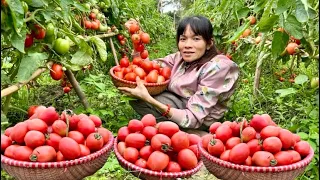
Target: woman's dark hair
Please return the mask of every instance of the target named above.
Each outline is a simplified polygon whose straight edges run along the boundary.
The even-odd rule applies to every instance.
[[[183,18],[180,22],[177,29],[176,40],[177,45],[178,45],[180,37],[185,31],[188,25],[190,25],[191,30],[196,34],[194,35],[201,35],[207,43],[212,43],[211,47],[199,61],[202,61],[200,62],[195,63],[199,65],[196,66],[199,67],[204,63],[208,61],[218,54],[218,50],[214,42],[213,37],[213,28],[211,23],[207,18],[203,16],[198,15],[196,16],[191,16]]]

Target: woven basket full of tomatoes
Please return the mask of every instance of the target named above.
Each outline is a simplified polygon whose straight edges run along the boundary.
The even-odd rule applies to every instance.
[[[121,127],[118,132],[118,135],[114,142],[114,151],[120,165],[137,177],[141,179],[153,180],[158,179],[169,180],[179,178],[187,178],[199,171],[203,164],[200,160],[200,154],[198,150],[197,143],[201,141],[200,137],[194,134],[190,134],[180,131],[178,125],[170,121],[164,121],[157,124],[154,115],[148,114],[143,116],[141,120],[133,119],[129,121],[128,126]]]
[[[307,141],[301,140],[298,135],[278,126],[271,118],[268,114],[259,115],[255,114],[249,123],[245,120],[241,122],[233,122],[227,121],[223,123],[217,122],[213,123],[209,128],[210,134],[203,136],[202,141],[198,144],[202,159],[206,168],[214,175],[220,179],[229,180],[234,180],[238,179],[245,180],[293,180],[302,173],[313,158],[314,152],[310,145]]]
[[[4,134],[1,135],[1,166],[5,171],[16,179],[25,180],[44,180],[71,180],[82,179],[93,174],[101,168],[106,162],[113,147],[114,138],[111,132],[101,126],[101,120],[98,116],[92,115],[88,116],[84,114],[71,114],[64,110],[60,116],[54,107],[50,107],[38,106],[33,113],[29,114],[30,118],[13,126],[6,129]]]

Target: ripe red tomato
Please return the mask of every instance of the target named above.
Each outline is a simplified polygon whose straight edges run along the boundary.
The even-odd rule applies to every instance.
[[[16,148],[15,148],[13,152],[13,159],[21,161],[30,161],[30,159],[29,158],[32,153],[33,149],[27,146],[20,146]]]
[[[300,136],[294,133],[293,134],[293,135],[295,143],[299,142],[301,140]]]
[[[46,34],[45,28],[44,30],[41,26],[40,26],[37,24],[34,25],[34,30],[32,30],[32,34],[34,38],[35,36],[35,38],[41,40],[39,39],[44,39]]]
[[[274,156],[277,162],[276,166],[277,164],[277,166],[286,165],[292,164],[293,160],[293,157],[290,152],[284,151],[279,151],[278,153],[274,154]]]
[[[52,79],[57,80],[59,80],[63,78],[64,72],[62,68],[62,65],[58,64],[53,64],[50,71],[50,76],[51,74]]]
[[[201,137],[195,134],[188,134],[188,137],[190,146],[195,145],[196,145],[201,141]]]
[[[170,150],[171,146],[171,140],[167,135],[161,134],[156,134],[156,135],[152,137],[151,142],[151,146],[154,151],[168,152],[166,151]]]
[[[234,121],[230,124],[230,129],[231,127],[232,131],[233,136],[238,137],[240,137],[240,123],[238,123]]]
[[[131,24],[133,25],[130,25],[129,29],[129,33],[133,34],[138,31],[140,30],[140,29],[139,25],[135,24]]]
[[[28,112],[28,116],[29,118],[34,114],[36,109],[38,106],[37,105],[33,105],[29,107]]]
[[[137,160],[134,164],[142,168],[147,168],[147,161],[144,159],[141,158]]]
[[[33,40],[33,35],[31,34],[26,34],[25,44],[25,48],[28,48],[32,46],[34,41]]]
[[[85,21],[84,22],[85,28],[87,29],[91,29],[92,27],[92,22],[87,20]]]
[[[140,66],[141,61],[142,61],[141,57],[134,57],[132,61],[132,65],[133,64]]]
[[[229,156],[230,154],[229,158],[230,162],[232,162],[236,164],[243,164],[250,154],[250,150],[248,145],[245,143],[240,143],[236,145],[231,149]]]
[[[251,156],[247,156],[249,157],[246,159],[244,164],[248,166],[251,166],[252,164],[252,160]]]
[[[146,59],[148,56],[148,52],[145,48],[140,54],[140,56],[142,59]]]
[[[104,143],[104,141],[102,137],[99,133],[94,132],[94,133],[89,134],[86,139],[85,144],[90,150],[90,152],[94,152],[99,150],[103,147]]]
[[[209,131],[211,134],[215,134],[216,129],[221,125],[221,122],[214,122],[214,123],[210,125],[209,130]]]
[[[91,20],[95,20],[96,18],[96,14],[93,12],[92,11],[89,15],[89,17]]]
[[[190,149],[196,156],[198,160],[198,162],[201,158],[201,155],[198,147],[197,144],[195,144],[188,147],[188,149]]]
[[[153,71],[153,63],[151,61],[147,60],[142,60],[140,63],[141,68],[143,68],[144,69],[146,73],[149,73],[152,69]]]
[[[120,78],[121,79],[125,78],[124,77],[124,75],[123,71],[119,71],[121,72],[116,72],[114,73],[116,77]]]
[[[170,138],[177,132],[179,131],[179,127],[176,123],[169,121],[164,121],[162,122],[161,122],[158,128],[158,132],[159,134],[163,134],[169,137]]]
[[[244,128],[241,134],[241,136],[244,143],[245,141],[245,143],[255,138],[256,136],[256,132],[254,128],[252,127],[248,127]]]
[[[230,153],[231,149],[227,149],[229,150],[226,150],[220,155],[220,159],[225,161],[229,161]]]
[[[181,150],[189,147],[189,143],[188,134],[182,131],[180,131],[176,133],[171,137],[171,145],[174,151],[177,152],[181,151]]]
[[[232,128],[231,130],[230,126],[223,124],[217,128],[215,132],[216,138],[221,140],[223,143],[227,141],[228,139],[232,137]]]
[[[268,126],[268,121],[265,119],[260,115],[256,114],[257,115],[253,115],[253,117],[250,122],[251,123],[249,123],[251,127],[252,127],[257,131],[255,132],[260,132],[264,127]]]
[[[81,151],[80,156],[81,157],[86,156],[90,154],[90,149],[86,146],[82,144],[79,144],[80,148],[80,153]]]
[[[60,120],[57,120],[53,122],[52,127],[53,132],[63,137],[66,136],[67,129],[67,125],[64,121]]]
[[[142,122],[144,126],[155,126],[157,122],[156,123],[156,119],[154,115],[150,114],[147,114],[143,116],[140,121]]]
[[[131,72],[127,73],[124,77],[124,79],[129,81],[136,82],[136,78],[137,76],[134,72]]]
[[[94,132],[95,132],[95,125],[92,120],[91,120],[88,118],[83,118],[82,120],[81,118],[77,125],[77,130],[81,133],[86,137],[90,134]]]
[[[10,137],[10,135],[12,131],[13,127],[9,127],[5,130],[4,135],[5,135],[9,137]]]
[[[137,34],[132,34],[131,37],[132,42],[135,44],[141,43],[140,42],[140,36]]]
[[[207,146],[209,154],[213,155],[214,156],[218,157],[225,151],[225,147],[223,143],[220,139],[211,139],[208,144],[208,148]]]
[[[120,34],[118,34],[117,37],[118,40],[120,41],[124,39],[124,35]]]
[[[171,161],[170,161],[167,166],[166,168],[166,172],[181,172],[182,171],[181,167],[177,162]]]
[[[271,115],[266,114],[262,114],[261,117],[263,117],[266,121],[267,119],[268,125],[277,126],[277,125],[272,119],[270,116]]]
[[[132,163],[135,163],[138,159],[139,155],[139,151],[135,148],[131,147],[127,147],[124,151],[123,155],[124,159]]]
[[[124,46],[126,44],[126,40],[124,39],[119,41],[120,45]]]
[[[286,152],[290,153],[292,157],[292,163],[295,163],[301,160],[301,156],[300,155],[297,151],[293,150],[287,150]]]
[[[59,119],[59,115],[56,111],[54,107],[50,106],[50,107],[44,109],[42,112],[40,110],[38,118],[42,120],[47,123],[48,126],[52,125],[55,120]],[[36,113],[37,115],[38,109],[41,107],[37,107],[35,115]]]
[[[140,149],[145,146],[146,141],[146,137],[142,134],[136,133],[132,133],[128,135],[127,136],[125,139],[126,147],[133,147],[137,149]]]
[[[122,157],[126,148],[125,142],[122,141],[118,143],[117,146],[118,151]]]
[[[95,126],[96,127],[100,127],[102,125],[102,121],[101,121],[100,117],[99,117],[96,115],[90,115],[89,118],[94,122]]]
[[[127,126],[124,126],[122,127],[118,130],[117,137],[119,141],[125,141],[125,139],[130,133],[130,132]]]
[[[280,151],[281,151],[282,145],[281,140],[277,137],[270,137],[266,138],[263,142],[263,146],[262,144],[264,150],[270,152],[274,154]]]
[[[158,131],[155,127],[151,126],[148,126],[144,127],[141,133],[145,136],[147,140],[151,140],[153,136],[155,136],[158,132]]]
[[[10,145],[5,149],[4,154],[5,156],[13,159],[14,158],[13,153],[14,152],[16,148],[20,147],[20,145],[15,144],[11,144],[13,145]]]
[[[145,44],[149,44],[150,42],[150,38],[149,34],[144,32],[145,33],[140,34],[141,41]]]
[[[202,145],[205,150],[208,150],[208,145],[211,139],[213,139],[213,135],[211,134],[207,134],[201,137],[202,141]]]
[[[11,133],[10,134],[10,138],[14,141],[20,144],[23,144],[24,142],[24,138],[27,132],[28,132],[27,123],[25,122],[20,122],[16,124],[13,128]]]
[[[302,140],[302,141],[297,142],[294,146],[294,150],[298,152],[301,156],[302,157],[304,157],[308,155],[310,151],[311,146],[310,145],[307,141]]]
[[[1,152],[5,152],[6,148],[9,147],[12,143],[12,142],[11,138],[3,134],[1,134]]]
[[[59,150],[62,154],[64,158],[68,160],[72,160],[77,158],[80,157],[81,152],[79,144],[76,141],[69,137],[63,137],[60,141],[59,146]]]
[[[274,126],[270,125],[267,126],[261,130],[260,135],[261,138],[264,139],[268,138],[269,137],[277,137],[279,134],[281,128],[279,127]]]
[[[160,75],[162,75],[166,80],[170,78],[171,76],[171,69],[168,67],[163,67],[161,71],[160,70]]]
[[[30,156],[30,160],[34,162],[51,162],[56,160],[57,156],[57,154],[54,148],[50,146],[46,145],[42,146],[40,146],[36,148],[33,150],[31,155]]]
[[[149,145],[147,146],[145,146],[140,149],[139,153],[140,157],[146,160],[148,160],[149,156],[152,154],[153,150],[151,146]]]
[[[149,83],[156,83],[158,80],[158,75],[159,75],[157,70],[151,70],[146,77],[146,82]]]
[[[120,62],[120,67],[128,67],[130,63],[128,59],[129,58],[121,58],[119,64]]]
[[[225,146],[227,150],[230,149],[231,149],[236,145],[241,143],[241,139],[238,137],[232,137],[226,141]]]
[[[26,146],[27,146],[33,149],[37,147],[41,146],[45,144],[45,137],[43,133],[35,130],[30,130],[32,131],[28,131],[25,136],[24,139]]]
[[[166,154],[162,152],[158,151],[154,151],[149,157],[147,161],[147,167],[152,170],[155,171],[160,171],[164,170],[167,166],[169,162],[169,156]],[[190,150],[189,150],[189,151],[193,152]]]
[[[141,78],[139,79],[144,79],[145,78],[147,74],[145,73],[144,69],[140,68],[142,67],[136,67],[138,68],[134,68],[133,72],[138,76]]]
[[[78,122],[80,121],[80,117],[79,119],[78,115],[74,114],[69,120],[69,130],[73,130],[77,129]]]
[[[255,165],[265,167],[271,166],[275,166],[277,162],[276,161],[273,154],[269,152],[265,151],[257,151],[257,153],[256,151],[252,157],[252,164]]]
[[[195,168],[197,166],[198,162],[196,155],[189,149],[185,149],[181,150],[178,154],[178,162],[181,167],[186,170],[189,170]]]
[[[61,136],[55,133],[51,133],[47,135],[46,136],[46,144],[53,147],[57,152],[59,149],[59,145],[60,141],[62,138]]]
[[[294,147],[295,141],[293,134],[289,130],[285,129],[280,129],[279,134],[278,136],[281,141],[282,145],[283,150],[284,149],[288,149],[292,147],[293,145]]]
[[[71,88],[67,86],[65,87],[63,87],[63,92],[67,94],[68,93],[71,91]]]
[[[84,136],[83,135],[83,134],[78,131],[72,131],[68,132],[68,137],[69,137],[73,139],[79,144],[84,144],[85,140]]]
[[[91,23],[91,29],[95,30],[99,30],[99,24],[97,22],[93,21]]]
[[[144,51],[145,47],[142,43],[141,45],[141,42],[137,44],[133,44],[134,48],[137,52],[141,52],[140,53]]]
[[[107,129],[103,127],[99,127],[98,129],[97,127],[97,132],[102,136],[104,140],[104,144],[107,144],[109,142],[109,138],[111,137],[109,137],[111,132]]]
[[[297,48],[298,50],[299,45],[297,43],[293,42],[292,42],[288,44],[286,48],[286,49],[288,53],[288,54],[293,55],[295,53],[296,53]]]
[[[60,151],[57,151],[56,156],[57,154],[56,160],[57,162],[64,161],[65,161],[65,159]]]
[[[254,153],[258,151],[261,151],[262,149],[262,141],[261,141],[257,139],[253,139],[248,142],[247,143],[248,147],[249,145],[250,152],[250,156],[253,156]]]
[[[27,122],[27,127],[29,131],[31,130],[35,130],[39,131],[43,133],[46,133],[47,131],[48,126],[47,125],[43,120],[36,118],[37,119],[33,119]]]

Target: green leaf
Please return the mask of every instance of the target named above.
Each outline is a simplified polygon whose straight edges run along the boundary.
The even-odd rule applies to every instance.
[[[83,12],[90,12],[90,9],[89,9],[84,5],[78,2],[74,1],[73,4],[76,8]]]
[[[245,8],[242,8],[238,10],[237,9],[238,18],[240,19],[244,17],[248,17],[247,16],[250,11],[251,10],[247,7],[243,7]]]
[[[300,136],[301,139],[303,140],[307,140],[309,137],[309,135],[304,132],[298,132],[297,135]]]
[[[72,54],[72,58],[70,62],[73,64],[80,66],[84,66],[90,64],[93,60],[91,56],[89,55],[88,51],[82,50],[78,50],[73,56]]]
[[[280,32],[281,31],[276,31],[274,34],[274,36],[272,40],[272,45],[271,49],[273,58],[275,58],[275,59],[283,52],[286,47],[287,41],[288,43],[289,38],[288,34]]]
[[[315,142],[309,139],[307,141],[315,152],[316,148],[317,150],[317,146]]]
[[[1,70],[1,84],[9,84],[11,82],[10,79],[5,72],[6,71]]]
[[[95,83],[95,85],[99,88],[101,92],[105,91],[106,87],[104,83]]]
[[[228,4],[231,2],[228,0],[222,0],[221,4],[220,5],[219,11],[223,14],[226,10],[228,6]]]
[[[319,139],[319,134],[316,132],[315,132],[311,134],[309,138],[314,139]]]
[[[48,1],[46,0],[33,0],[29,3],[27,4],[30,6],[35,7],[39,7],[48,6]]]
[[[288,32],[290,34],[296,38],[299,39],[303,38],[302,28],[302,24],[298,21],[297,20],[295,16],[291,15],[289,15],[286,20],[286,21],[284,25],[284,30],[285,28]]]
[[[309,117],[312,119],[316,120],[319,119],[319,110],[317,110],[316,108],[314,109],[309,113]]]
[[[286,89],[279,89],[275,91],[276,93],[281,94],[278,96],[283,97],[284,97],[290,94],[293,94],[297,92],[297,90],[293,88],[288,88]]]
[[[105,42],[101,39],[97,37],[93,36],[90,40],[94,43],[99,53],[101,59],[104,63],[107,59],[107,55],[106,46]]]
[[[17,31],[12,31],[13,34],[12,35],[11,40],[12,46],[19,50],[20,52],[25,53],[24,49],[25,47],[24,42],[25,44],[26,34],[26,28],[23,28],[21,32],[20,31],[20,35],[15,32]]]
[[[310,7],[308,9],[309,19],[313,19],[316,18],[318,14],[317,11]],[[318,22],[317,25],[319,24]]]
[[[302,84],[308,81],[308,76],[301,74],[299,74],[295,79],[295,84]]]
[[[18,82],[24,81],[28,79],[37,68],[39,68],[48,57],[49,56],[45,53],[40,53],[34,52],[36,53],[30,53],[26,56],[21,59],[21,64],[20,64],[18,72],[17,77],[16,76]]]
[[[279,0],[277,3],[277,7],[275,11],[275,14],[279,15],[280,14],[286,11],[294,4],[294,0]]]
[[[257,26],[259,27],[259,31],[262,32],[267,32],[271,30],[276,22],[278,21],[279,17],[278,15],[273,15],[270,17],[261,19],[258,24]]]
[[[10,9],[11,12],[11,16],[13,21],[14,28],[16,32],[19,36],[21,35],[20,32],[24,24],[24,12],[22,4],[20,0],[6,0]]]
[[[46,21],[52,21],[52,19],[53,19],[55,14],[54,13],[53,11],[47,10],[45,11],[41,11],[42,14]]]
[[[254,12],[257,12],[261,10],[262,8],[263,10],[265,6],[268,1],[269,0],[256,0],[254,6]]]
[[[302,2],[302,0],[296,0],[296,8],[295,15],[298,21],[301,22],[307,22],[308,20],[308,6],[305,6]]]

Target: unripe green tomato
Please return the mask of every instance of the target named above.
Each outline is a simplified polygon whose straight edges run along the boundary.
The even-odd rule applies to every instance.
[[[56,7],[55,9],[56,11],[60,11],[63,10],[59,7]]]
[[[55,41],[55,36],[54,35],[50,36],[48,36],[46,35],[44,39],[46,43],[47,42],[51,44]]]
[[[90,11],[94,12],[96,14],[100,13],[99,12],[99,10],[95,8]]]
[[[104,2],[100,2],[99,5],[99,6],[102,10],[105,6],[105,3]]]
[[[102,20],[102,16],[104,16],[100,13],[97,14],[97,19]]]
[[[97,98],[99,99],[97,100],[103,100],[104,98],[104,94],[100,93],[99,93]]]
[[[68,52],[69,52],[70,46],[70,44],[68,40],[66,39],[58,38],[54,43],[53,49],[59,54],[64,54]]]
[[[105,13],[108,13],[108,8],[104,8],[102,11]]]
[[[21,2],[24,10],[24,13],[27,13],[28,11],[28,4],[25,2],[23,1]]]
[[[106,32],[108,30],[108,26],[103,26],[105,25],[100,24],[99,31]]]
[[[46,36],[53,36],[55,31],[55,28],[53,24],[52,23],[48,23],[50,24],[47,24],[46,29]]]
[[[102,110],[102,108],[106,108],[106,104],[102,103],[101,102],[99,106]]]
[[[84,6],[88,9],[92,8],[91,7],[90,3],[85,3]]]
[[[318,77],[314,77],[311,79],[310,86],[311,84],[311,88],[315,88],[319,87],[319,78]]]

